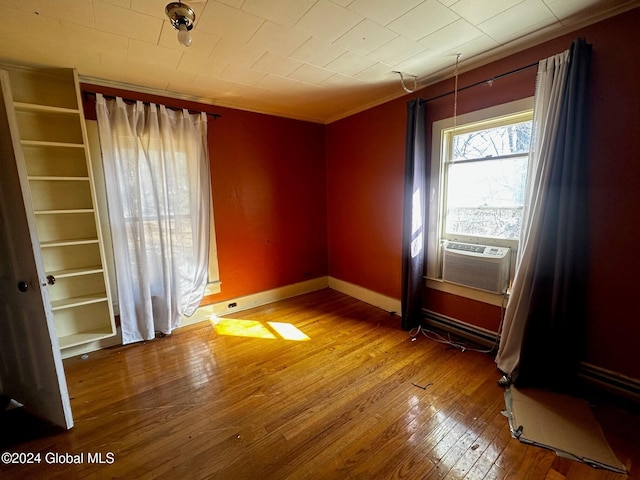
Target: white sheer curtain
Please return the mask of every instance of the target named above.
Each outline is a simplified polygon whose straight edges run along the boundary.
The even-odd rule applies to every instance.
[[[207,146],[207,114],[190,114],[187,110],[175,111],[160,105],[126,104],[120,97],[110,101],[97,94],[97,117],[104,167],[114,252],[123,344],[153,339],[157,333],[169,334],[177,327],[182,316],[192,314],[200,303],[207,283],[210,217],[210,182]]]
[[[568,72],[570,50],[561,53],[543,60],[539,63],[534,104],[533,139],[529,160],[526,210],[524,214],[520,243],[520,247],[512,290],[507,306],[496,362],[499,369],[507,375],[512,375],[518,368],[526,318],[528,314],[531,300],[531,286],[536,259],[540,242],[540,224],[547,200],[546,196],[551,167],[550,153],[557,134],[561,103]]]

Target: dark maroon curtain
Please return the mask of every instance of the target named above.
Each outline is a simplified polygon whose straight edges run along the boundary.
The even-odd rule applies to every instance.
[[[552,151],[552,167],[548,191],[548,208],[543,214],[540,253],[536,259],[532,289],[532,300],[525,326],[519,369],[514,379],[516,385],[546,387],[563,390],[571,386],[585,346],[587,291],[588,243],[587,127],[588,109],[587,104],[591,47],[581,38],[571,45],[569,69],[558,132]]]
[[[403,222],[402,279],[402,329],[409,330],[420,324],[422,305],[422,293],[424,281],[425,263],[425,242],[427,218],[425,209],[426,201],[427,172],[426,135],[425,119],[426,115],[426,105],[421,99],[415,99],[407,102],[407,114],[405,178]]]

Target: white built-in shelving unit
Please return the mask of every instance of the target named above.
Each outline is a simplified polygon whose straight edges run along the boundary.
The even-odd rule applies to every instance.
[[[76,72],[71,69],[39,69],[3,67],[8,73],[15,117],[14,125],[20,145],[15,147],[17,162],[25,162],[20,168],[26,172],[37,233],[42,261],[49,283],[47,287],[53,313],[59,344],[62,350],[95,341],[115,335],[115,327],[101,235],[84,119]]]

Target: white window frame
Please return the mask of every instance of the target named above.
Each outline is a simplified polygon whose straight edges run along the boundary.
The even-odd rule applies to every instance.
[[[443,159],[448,149],[446,132],[454,127],[454,117],[433,122],[432,129],[432,141],[431,164],[428,199],[428,219],[426,243],[426,278],[428,287],[465,297],[497,305],[503,305],[503,295],[489,293],[466,287],[452,284],[442,281],[442,261],[444,237],[444,205],[443,192],[445,188],[445,182]],[[455,120],[456,132],[463,132],[468,125],[494,122],[498,120],[533,111],[533,96],[519,100],[460,115]],[[512,250],[512,263],[515,258],[518,246],[518,240],[493,239],[483,237],[453,236],[449,238],[464,242],[502,246],[509,246]]]

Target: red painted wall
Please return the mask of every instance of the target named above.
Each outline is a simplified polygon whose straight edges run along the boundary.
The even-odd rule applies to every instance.
[[[404,141],[405,115],[404,106],[390,103],[329,125],[327,129],[327,182],[329,271],[332,276],[396,298],[400,297],[400,270],[399,255],[402,237],[401,226],[404,165]]]
[[[220,278],[222,282],[221,293],[204,298],[204,305],[327,275],[326,185],[325,176],[325,126],[282,118],[91,85],[81,85],[84,92],[96,92],[161,103],[174,107],[187,108],[221,114],[221,118],[215,120],[210,116],[208,127],[214,209]],[[95,120],[95,103],[92,95],[85,95],[85,115]]]
[[[212,180],[219,263],[222,282],[222,293],[208,298],[211,302],[265,290],[327,275],[326,185],[325,172],[324,126],[320,125],[234,110],[225,110],[221,119],[215,121],[210,137],[210,154],[212,161]]]
[[[636,247],[640,244],[640,229],[638,211],[640,204],[640,96],[637,83],[640,76],[640,49],[637,30],[640,23],[640,8],[631,11],[461,75],[458,86],[463,87],[537,61],[564,50],[580,35],[593,45],[589,125],[590,227],[584,234],[591,247],[590,262],[587,329],[589,338],[587,362],[636,378],[640,378],[640,365],[636,351],[640,330],[640,306],[633,300],[640,297],[640,255]],[[329,275],[396,298],[400,299],[402,200],[404,156],[405,105],[410,96],[402,98],[334,123],[327,127],[327,166]],[[534,91],[535,69],[530,70],[459,93],[458,114],[533,95]],[[497,330],[500,314],[499,307],[489,307],[452,295],[425,289],[425,307],[476,325]],[[453,98],[449,96],[428,105],[428,126],[435,120],[453,116]],[[453,90],[452,79],[421,90],[412,96],[428,98]]]

